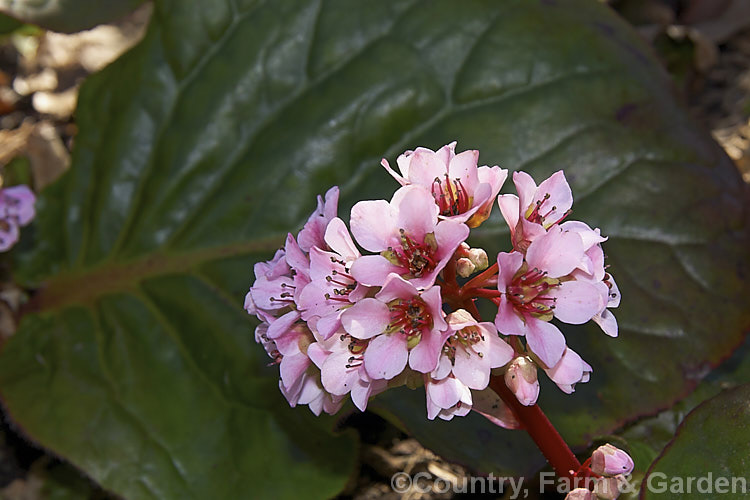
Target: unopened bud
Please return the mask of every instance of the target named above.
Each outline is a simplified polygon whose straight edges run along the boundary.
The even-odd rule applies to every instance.
[[[475,272],[476,268],[475,264],[469,259],[465,257],[461,257],[456,262],[456,272],[460,277],[467,278]]]
[[[622,474],[628,475],[632,472],[634,465],[632,458],[625,452],[610,444],[605,444],[594,451],[591,458],[591,470],[595,473],[600,475],[611,476]]]
[[[483,249],[479,248],[471,248],[468,253],[469,253],[469,258],[476,268],[476,271],[482,271],[488,268],[489,264],[487,253]]]
[[[521,404],[526,406],[530,406],[536,403],[539,393],[540,388],[537,376],[537,368],[534,362],[529,358],[525,357],[518,357],[511,361],[505,373],[504,379],[507,386],[515,395]]]
[[[576,488],[571,491],[566,495],[565,500],[594,500],[594,494],[589,490],[585,488]]]
[[[622,474],[612,477],[599,478],[594,486],[593,493],[599,498],[605,500],[613,500],[618,498],[621,492],[621,486],[625,486],[628,482]]]

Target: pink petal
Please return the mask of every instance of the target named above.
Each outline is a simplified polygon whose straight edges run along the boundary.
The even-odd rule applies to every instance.
[[[382,286],[390,274],[396,274],[403,273],[404,269],[393,264],[384,257],[380,255],[365,255],[355,260],[350,269],[351,276],[358,282],[368,286]]]
[[[19,185],[2,189],[2,196],[12,198],[15,202],[15,206],[10,207],[6,207],[7,213],[17,218],[19,225],[24,226],[31,222],[35,215],[35,209],[34,205],[37,198],[28,186],[23,185]]]
[[[342,326],[340,317],[341,315],[339,311],[334,311],[319,318],[315,325],[320,336],[325,340],[330,338],[341,330]]]
[[[441,408],[446,409],[456,405],[461,398],[462,392],[461,382],[451,376],[439,381],[432,381],[425,385],[425,390],[434,404]]]
[[[525,213],[531,204],[537,189],[536,184],[531,176],[525,172],[521,171],[513,172],[513,179],[519,198],[520,216],[525,218]]]
[[[588,321],[603,309],[606,303],[608,288],[602,282],[596,283],[575,280],[563,282],[560,286],[550,290],[547,295],[555,298],[554,316],[561,321],[571,324],[582,324]]]
[[[482,330],[488,345],[484,355],[489,358],[490,368],[497,368],[505,365],[510,362],[514,355],[514,350],[506,341],[500,338],[493,324],[491,323],[480,323],[479,325]]]
[[[455,155],[455,147],[457,143],[455,140],[437,150],[435,153],[442,163],[449,165],[452,159]],[[417,151],[418,151],[425,148],[418,148]]]
[[[288,312],[269,325],[267,336],[271,339],[276,339],[289,331],[294,324],[301,316],[298,310],[295,310]]]
[[[325,241],[333,251],[343,257],[345,261],[352,260],[360,256],[360,253],[353,241],[348,229],[343,221],[339,218],[333,218],[328,224],[325,233]]]
[[[435,178],[443,179],[448,171],[448,166],[439,155],[428,150],[419,148],[411,156],[408,171],[408,178],[413,184],[417,184],[427,188],[431,186]]]
[[[527,327],[522,318],[507,298],[506,295],[501,295],[500,301],[494,323],[498,331],[504,335],[527,335]]]
[[[543,210],[545,217],[544,226],[548,227],[562,218],[565,214],[572,206],[573,199],[571,190],[565,178],[563,171],[559,170],[541,183],[538,187],[534,197],[531,202],[533,204],[539,201],[543,201]],[[543,200],[545,194],[549,194],[549,199]],[[554,206],[554,210],[549,210]]]
[[[441,332],[446,330],[448,326],[444,318],[444,314],[442,310],[442,306],[441,289],[438,287],[432,287],[420,295],[422,299],[426,304],[430,312],[433,322],[432,330]]]
[[[409,357],[409,366],[414,370],[423,373],[429,373],[436,369],[439,361],[441,351],[446,339],[450,334],[450,332],[442,332],[432,331],[422,335],[420,342],[411,350]]]
[[[308,346],[307,355],[312,362],[320,369],[327,358],[330,356],[331,352],[326,350],[319,342],[314,342]]]
[[[539,358],[547,367],[552,367],[560,360],[565,349],[565,339],[563,335],[557,327],[548,322],[531,317],[526,318],[528,329],[526,335],[528,346]]]
[[[510,194],[499,195],[497,199],[500,210],[502,215],[509,227],[512,236],[518,223],[519,215],[519,201],[517,196]]]
[[[526,259],[531,268],[536,268],[543,271],[547,271],[549,277],[555,278],[567,275],[575,269],[583,258],[583,244],[580,236],[573,232],[566,232],[558,227],[553,227],[546,233],[534,239],[527,250]]]
[[[464,187],[469,193],[473,193],[479,183],[477,162],[478,164],[479,151],[475,150],[468,150],[460,153],[451,159],[448,168],[449,180],[459,179]]]
[[[508,169],[503,169],[497,166],[490,167],[486,166],[478,167],[478,178],[480,183],[488,183],[491,187],[491,193],[490,198],[493,198],[497,196],[507,178],[508,173]]]
[[[407,341],[405,336],[399,333],[379,335],[370,342],[364,354],[364,365],[368,375],[373,379],[381,379],[390,380],[402,372],[406,366],[408,357]]]
[[[441,355],[438,362],[438,365],[435,369],[430,375],[431,378],[435,380],[440,380],[448,376],[452,372],[453,366],[450,359],[445,355]]]
[[[481,390],[486,388],[489,382],[490,370],[490,361],[489,356],[484,355],[481,357],[475,353],[471,353],[466,350],[459,347],[455,353],[455,361],[453,371],[454,375],[464,384],[472,389]]]
[[[341,322],[346,332],[358,339],[369,339],[381,333],[386,329],[390,322],[390,313],[386,304],[374,298],[365,298],[344,311],[341,316]]]
[[[569,394],[573,392],[575,384],[584,381],[584,373],[589,374],[592,370],[590,366],[582,360],[580,356],[570,348],[566,348],[560,361],[551,369],[545,370],[548,376],[557,384],[560,389]]]
[[[497,257],[497,262],[499,271],[498,278],[498,290],[501,292],[505,292],[507,288],[511,283],[514,276],[521,266],[523,262],[523,254],[516,252],[506,253],[508,252],[500,252]]]
[[[607,309],[604,309],[601,313],[593,317],[592,320],[597,323],[604,332],[606,334],[612,337],[618,337],[618,325],[615,317],[613,313]]]
[[[287,389],[293,386],[297,381],[305,372],[310,365],[310,360],[304,353],[291,356],[284,356],[281,361],[280,366],[280,374],[282,382]]]
[[[418,295],[419,293],[415,286],[410,282],[395,274],[388,275],[388,277],[382,288],[375,296],[379,300],[385,303],[391,302],[392,300],[399,299],[406,300]]]
[[[368,251],[377,252],[384,251],[390,246],[393,239],[397,238],[398,230],[390,204],[384,200],[372,200],[356,202],[351,211],[350,224],[352,234],[358,243]]]
[[[381,159],[381,164],[392,177],[403,186],[409,184],[409,182],[391,168],[389,163],[386,158]]]
[[[567,221],[560,224],[560,226],[563,230],[575,232],[581,236],[584,248],[586,250],[599,243],[606,241],[607,237],[602,237],[598,229],[591,229],[586,223],[579,221]]]
[[[396,228],[404,230],[406,234],[420,243],[426,234],[434,232],[438,220],[437,215],[439,210],[430,191],[424,187],[416,185],[401,187],[394,195],[391,204],[397,210],[396,223]]]
[[[350,392],[359,380],[358,367],[348,367],[351,354],[347,351],[340,351],[330,355],[326,360],[321,369],[321,381],[325,390],[334,395],[344,395]]]
[[[308,256],[304,253],[291,233],[289,233],[286,240],[285,250],[287,263],[297,272],[309,275],[310,262]]]

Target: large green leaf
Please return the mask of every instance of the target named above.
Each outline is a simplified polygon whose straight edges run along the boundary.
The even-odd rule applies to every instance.
[[[51,30],[66,32],[73,32],[89,28],[101,23],[113,21],[127,14],[145,1],[143,0],[109,0],[105,1],[97,0],[0,0],[0,11],[24,22],[38,25]]]
[[[419,144],[435,148],[457,138],[460,148],[480,148],[483,162],[529,171],[538,178],[564,167],[577,198],[574,217],[600,227],[611,237],[604,247],[625,299],[618,313],[622,338],[613,340],[590,327],[566,327],[569,343],[595,367],[593,380],[565,398],[554,387],[545,387],[542,404],[565,436],[578,446],[632,418],[667,406],[686,392],[738,343],[747,325],[747,217],[743,186],[733,166],[707,136],[692,125],[668,88],[668,80],[634,34],[599,1],[508,1],[426,2],[422,1],[158,1],[153,22],[143,42],[83,87],[77,115],[80,128],[72,170],[41,197],[35,251],[24,259],[17,278],[27,284],[41,284],[17,333],[0,355],[0,391],[10,412],[32,438],[71,460],[107,487],[130,498],[206,497],[209,487],[213,498],[242,497],[251,484],[261,496],[302,491],[325,496],[343,484],[351,454],[349,440],[331,437],[302,409],[286,409],[260,348],[252,343],[252,325],[240,307],[254,261],[269,258],[287,231],[297,229],[314,206],[314,196],[333,184],[342,185],[344,215],[356,199],[390,196],[395,185],[377,164]],[[504,432],[475,417],[422,428],[425,413],[409,402],[389,403],[386,397],[380,409],[423,437],[436,451],[483,469],[524,471],[540,459],[531,449],[509,460],[503,445],[465,451],[460,437]],[[507,246],[507,234],[496,214],[473,239],[493,252]],[[442,434],[448,427],[452,439],[425,438],[426,428]],[[496,442],[529,441],[520,432]]]
[[[748,436],[750,429],[750,383],[724,392],[702,404],[689,413],[678,429],[675,437],[650,468],[641,491],[641,498],[646,499],[719,498],[726,494],[728,498],[745,498],[750,491],[750,485],[747,476],[750,447]]]

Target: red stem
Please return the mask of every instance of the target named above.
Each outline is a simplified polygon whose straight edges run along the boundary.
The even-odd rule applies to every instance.
[[[492,376],[490,382],[490,386],[512,410],[518,420],[531,437],[560,478],[574,478],[581,465],[573,453],[538,405],[528,406],[522,405],[506,385],[503,376]]]
[[[485,285],[489,279],[493,277],[493,275],[498,273],[498,267],[497,263],[494,263],[484,271],[467,282],[461,289],[461,294],[470,294],[473,289],[481,287]]]

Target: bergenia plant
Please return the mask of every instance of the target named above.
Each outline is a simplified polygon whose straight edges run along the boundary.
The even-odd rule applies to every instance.
[[[562,170],[538,184],[525,172],[514,172],[513,179],[517,194],[498,194],[508,174],[506,169],[478,165],[479,151],[455,152],[455,142],[434,151],[421,147],[397,157],[398,174],[384,158],[381,164],[400,184],[389,200],[363,200],[352,206],[348,227],[337,211],[338,188],[329,190],[296,238],[291,233],[272,259],[255,265],[255,280],[245,299],[245,309],[260,320],[255,336],[280,370],[280,388],[290,405],[307,404],[315,414],[338,412],[349,395],[357,409],[366,409],[369,399],[386,390],[404,384],[424,384],[427,418],[453,419],[475,411],[505,429],[526,428],[560,477],[593,479],[574,494],[611,498],[619,477],[633,469],[630,457],[610,444],[600,448],[582,466],[536,404],[540,389],[538,376],[543,372],[566,394],[574,393],[576,384],[587,382],[595,369],[570,347],[556,323],[581,324],[594,320],[608,336],[617,337],[617,323],[610,309],[619,306],[619,291],[605,264],[601,231],[571,217],[573,194]],[[488,218],[496,200],[510,231],[510,252],[501,252],[490,259],[486,250],[469,246],[470,232]],[[486,301],[493,306],[493,317],[481,317],[477,301]]]

